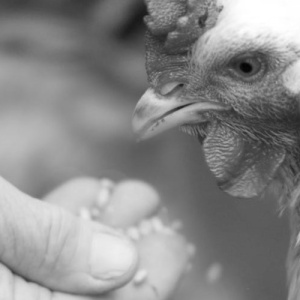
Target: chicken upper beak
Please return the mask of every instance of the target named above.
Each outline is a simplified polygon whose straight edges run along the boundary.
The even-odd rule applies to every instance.
[[[214,102],[185,101],[176,93],[167,97],[162,96],[158,94],[150,87],[144,94],[138,102],[133,115],[133,129],[139,140],[143,140],[154,136],[165,131],[178,126],[189,124],[194,124],[206,122],[209,120],[203,114],[208,111],[219,111],[228,110],[228,107],[222,104]]]

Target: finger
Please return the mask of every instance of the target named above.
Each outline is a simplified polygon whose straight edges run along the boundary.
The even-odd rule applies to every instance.
[[[106,205],[102,207],[102,214],[100,220],[103,223],[113,227],[128,227],[136,224],[142,220],[150,217],[156,213],[160,206],[160,198],[156,190],[150,185],[142,181],[136,180],[126,180],[118,184],[113,191],[109,201]]]
[[[111,294],[104,296],[100,296],[96,299],[132,300],[137,299],[156,299],[154,291],[160,294],[160,299],[166,299],[172,294],[187,266],[188,256],[186,242],[178,234],[153,234],[144,236],[145,230],[141,229],[144,233],[138,233],[141,237],[137,243],[137,247],[140,255],[139,271],[136,275],[138,278],[145,270],[147,277],[146,284],[136,285],[133,281],[117,291]],[[148,218],[158,211],[159,205],[159,197],[156,191],[146,183],[134,180],[126,180],[116,185],[110,193],[105,192],[105,188],[100,186],[94,205],[89,202],[89,208],[92,209],[95,204],[100,207],[101,213],[98,221],[104,222],[116,227],[130,227],[128,230],[134,239],[138,230],[131,227],[140,223],[144,218]],[[59,300],[65,300],[66,295],[59,294]],[[69,185],[71,196],[72,190],[71,185]],[[87,297],[83,299],[91,299]]]
[[[100,210],[98,221],[113,227],[127,227],[136,224],[142,219],[150,217],[158,211],[160,203],[160,198],[156,190],[150,185],[142,181],[136,180],[126,180],[116,184],[106,179],[100,180],[89,178],[80,178],[68,182],[55,190],[45,197],[46,201],[63,207],[77,215],[83,207],[92,212],[94,207]]]
[[[50,203],[58,205],[66,209],[74,214],[77,214],[79,209],[84,206],[89,208],[93,205],[100,190],[101,186],[100,180],[92,178],[78,178],[69,181],[56,189],[44,197],[44,200]]]
[[[132,277],[137,263],[137,254],[134,246],[125,238],[103,225],[80,220],[63,209],[29,197],[21,192],[4,180],[0,178],[0,261],[15,273],[27,279],[56,290],[77,293],[102,293],[122,285]]]
[[[152,234],[142,240],[138,247],[140,251],[141,255],[140,267],[144,270],[147,270],[146,277],[140,277],[138,281],[133,281],[123,287],[105,295],[100,295],[96,297],[80,296],[75,297],[71,295],[56,293],[54,299],[57,300],[139,300],[143,299],[152,300],[166,300],[170,298],[176,289],[181,278],[185,271],[189,259],[188,250],[186,246],[186,242],[178,235],[168,235],[162,233],[160,234]]]
[[[0,299],[11,300],[38,300],[42,299],[53,300],[138,300],[142,299],[153,300],[167,300],[173,293],[186,267],[188,258],[188,252],[186,247],[186,243],[180,236],[161,233],[155,233],[146,237],[138,245],[141,255],[140,267],[147,272],[145,278],[140,277],[138,281],[133,281],[124,287],[104,295],[92,296],[80,296],[57,292],[51,292],[50,290],[35,283],[25,281],[22,277],[15,275],[7,268],[0,264]]]
[[[6,266],[0,264],[0,300],[28,300],[51,299],[51,294],[50,290],[49,290],[34,283],[28,282],[21,277],[12,273]]]
[[[86,296],[79,296],[73,295],[57,292],[53,292],[46,288],[35,283],[26,281],[25,279],[17,275],[12,273],[5,265],[0,264],[0,299],[3,300],[53,300],[57,299],[64,300],[81,300],[86,299],[91,300],[97,298]]]

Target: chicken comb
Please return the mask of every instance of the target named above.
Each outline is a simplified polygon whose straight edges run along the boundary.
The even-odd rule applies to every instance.
[[[216,1],[208,0],[145,0],[148,9],[149,15],[145,17],[145,23],[150,32],[155,36],[165,36],[165,47],[167,52],[175,54],[187,52],[191,46],[203,33],[211,28],[215,25],[219,14],[222,8],[217,6]]]
[[[187,70],[186,66],[189,53],[193,45],[198,39],[198,38],[215,25],[219,14],[222,8],[217,5],[216,0],[145,0],[149,15],[145,16],[144,20],[147,27],[146,40],[146,67],[149,81],[154,87],[162,73],[166,74],[174,80],[178,77],[183,78]]]

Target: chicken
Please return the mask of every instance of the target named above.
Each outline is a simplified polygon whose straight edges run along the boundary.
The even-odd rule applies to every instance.
[[[294,0],[152,0],[146,0],[149,14],[145,19],[147,27],[146,40],[146,68],[150,87],[141,98],[134,112],[133,127],[140,139],[148,138],[169,129],[176,127],[198,138],[202,146],[207,163],[221,189],[233,196],[251,198],[263,194],[274,187],[278,188],[276,194],[282,209],[290,212],[292,233],[288,260],[289,300],[300,300],[300,294],[300,177],[300,111],[299,107],[300,95],[300,0]]]

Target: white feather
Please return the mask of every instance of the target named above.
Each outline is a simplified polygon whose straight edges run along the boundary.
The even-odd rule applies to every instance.
[[[233,25],[242,25],[242,27],[236,27],[237,32],[245,27],[249,30],[256,34],[257,31],[269,30],[273,33],[284,33],[289,34],[296,33],[299,40],[300,38],[299,34],[300,26],[300,20],[299,16],[300,10],[300,0],[219,0],[220,4],[224,6],[224,10],[220,17],[220,22],[225,23],[230,23]]]
[[[285,71],[282,77],[284,86],[292,93],[295,94],[295,95],[300,93],[300,60],[298,60]]]
[[[287,52],[292,49],[295,52],[300,52],[300,0],[219,0],[219,4],[224,7],[215,26],[200,38],[196,46],[196,57],[202,60],[211,55],[213,48],[217,55],[233,49],[247,48],[247,46],[268,47],[274,48],[281,52]]]

